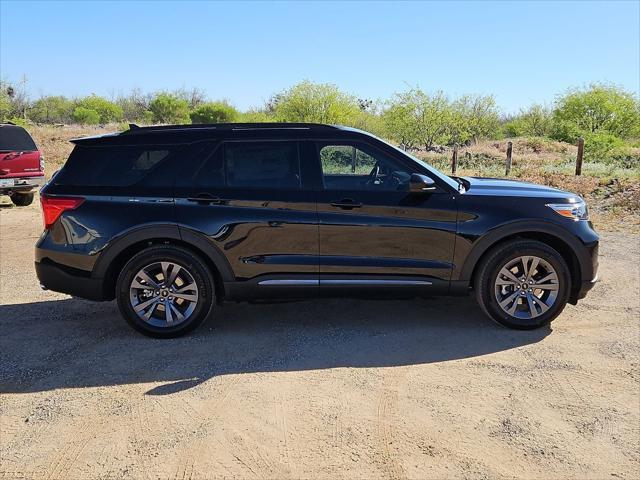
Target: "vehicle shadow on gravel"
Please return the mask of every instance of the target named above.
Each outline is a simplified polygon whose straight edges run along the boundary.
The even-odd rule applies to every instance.
[[[183,338],[164,340],[146,338],[129,328],[121,318],[114,303],[95,303],[74,299],[0,306],[0,393],[23,393],[61,389],[144,383],[162,383],[147,390],[147,395],[165,395],[191,388],[216,376],[241,373],[298,371],[342,367],[385,367],[440,362],[484,355],[538,342],[551,333],[549,328],[532,331],[511,331],[494,324],[483,316],[475,302],[469,298],[438,298],[429,300],[371,301],[344,299],[318,300],[267,305],[225,304],[197,331]]]

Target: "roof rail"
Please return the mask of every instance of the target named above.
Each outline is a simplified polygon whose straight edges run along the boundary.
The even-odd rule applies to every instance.
[[[135,124],[129,124],[129,129],[121,134],[134,134],[158,131],[185,130],[193,130],[208,129],[225,131],[234,130],[248,130],[253,129],[257,130],[280,129],[316,129],[320,130],[329,129],[338,129],[338,127],[332,125],[311,123],[227,123],[203,124],[158,125],[141,127]]]

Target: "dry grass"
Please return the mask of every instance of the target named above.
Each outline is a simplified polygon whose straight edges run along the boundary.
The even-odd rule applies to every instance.
[[[577,193],[588,201],[596,227],[605,230],[640,231],[640,172],[601,164],[584,164],[582,177],[574,176],[576,146],[541,138],[514,138],[513,143],[513,159],[511,176],[520,180],[547,185]],[[108,133],[123,129],[119,124],[101,127],[67,126],[36,126],[29,129],[45,156],[49,175],[63,165],[74,146],[68,141],[78,137]],[[459,152],[458,175],[503,177],[507,140],[485,141],[473,146],[462,148]],[[429,153],[418,154],[426,161],[445,172],[450,172],[450,151],[443,154]]]

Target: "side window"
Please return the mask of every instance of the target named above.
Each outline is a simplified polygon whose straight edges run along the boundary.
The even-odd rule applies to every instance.
[[[225,177],[223,155],[223,147],[216,145],[207,144],[199,146],[193,154],[197,158],[207,157],[206,159],[197,170],[192,181],[192,185],[205,189],[210,188],[220,188],[225,186]]]
[[[144,179],[153,172],[175,151],[180,147],[172,146],[124,146],[90,147],[76,146],[64,167],[55,178],[57,184],[96,186],[127,186],[132,185]]]
[[[230,142],[224,145],[224,159],[227,187],[264,188],[300,189],[300,168],[297,142],[275,142]]]
[[[322,168],[324,187],[328,190],[359,190],[382,191],[407,191],[411,172],[403,165],[382,153],[365,145],[337,144],[319,144],[319,155]]]

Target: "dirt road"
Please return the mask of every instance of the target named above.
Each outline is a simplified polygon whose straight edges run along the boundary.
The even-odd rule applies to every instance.
[[[604,233],[601,248],[601,284],[577,307],[569,306],[551,329],[521,333],[502,329],[485,319],[471,299],[388,301],[330,300],[271,305],[228,304],[217,310],[218,317],[189,337],[168,341],[147,339],[128,328],[112,303],[92,303],[39,289],[32,263],[32,247],[42,227],[39,210],[32,208],[0,208],[0,478],[78,479],[97,478],[190,479],[221,478],[640,478],[640,242],[636,236]]]

